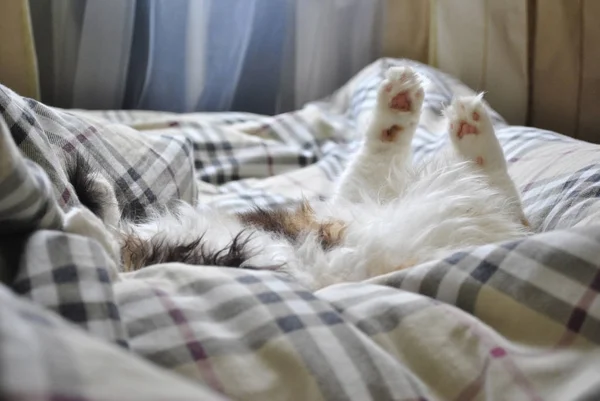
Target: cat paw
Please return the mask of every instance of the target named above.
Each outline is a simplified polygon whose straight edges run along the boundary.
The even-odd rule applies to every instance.
[[[485,133],[491,129],[491,125],[490,120],[482,100],[482,95],[476,96],[464,97],[456,98],[447,109],[445,113],[449,121],[449,131],[452,137],[460,140],[469,135],[478,135],[481,133]]]
[[[424,95],[424,91],[422,85],[422,80],[419,74],[409,66],[390,67],[386,73],[386,78],[382,83],[379,89],[379,94],[378,105],[380,109],[386,109],[389,111],[399,113],[419,113],[421,108]]]
[[[395,142],[404,132],[414,132],[420,115],[424,97],[424,93],[421,76],[409,66],[391,67],[386,73],[386,78],[381,84],[378,90],[378,94],[376,111],[374,115],[374,125],[378,127],[375,134],[381,142]]]
[[[445,114],[448,119],[448,130],[452,143],[459,154],[464,158],[482,166],[491,162],[495,164],[501,163],[504,159],[503,153],[497,139],[488,113],[483,101],[482,95],[461,97],[454,100],[450,106],[445,110]]]

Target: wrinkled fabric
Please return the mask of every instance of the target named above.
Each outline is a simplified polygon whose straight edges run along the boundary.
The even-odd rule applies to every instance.
[[[110,258],[95,240],[61,231],[63,213],[79,203],[66,178],[78,162],[72,162],[74,151],[112,182],[122,209],[132,204],[141,212],[179,198],[238,212],[254,204],[265,206],[292,204],[301,197],[326,197],[354,148],[375,101],[375,90],[388,66],[409,61],[383,59],[368,67],[332,96],[296,112],[270,117],[242,113],[184,114],[112,111],[96,112],[54,110],[0,88],[0,113],[6,124],[0,127],[0,278],[0,398],[53,400],[210,399],[279,400],[455,400],[473,399],[530,400],[599,399],[597,373],[600,369],[600,229],[598,214],[600,148],[547,131],[507,125],[497,113],[491,114],[509,163],[510,172],[522,193],[526,213],[538,234],[519,240],[461,250],[446,258],[359,283],[338,284],[313,293],[279,273],[176,264],[157,265],[110,280]],[[414,142],[415,159],[424,159],[447,143],[441,110],[455,94],[471,93],[462,83],[431,68],[411,63],[429,79],[424,112]]]

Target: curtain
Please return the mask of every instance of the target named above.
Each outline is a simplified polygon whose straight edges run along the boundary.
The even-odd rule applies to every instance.
[[[27,97],[38,98],[39,94],[37,67],[29,9],[27,0],[10,0],[2,3],[0,17],[0,39],[0,82]]]
[[[369,62],[382,56],[411,58],[434,66],[457,77],[475,89],[486,92],[486,100],[511,123],[532,125],[600,144],[600,48],[596,44],[600,31],[600,1],[588,0],[178,0],[29,0],[36,50],[42,101],[56,106],[110,109],[128,108],[182,111],[242,110],[264,114],[272,114],[298,108],[307,102],[325,96],[333,91]],[[0,45],[0,57],[6,48],[22,47],[18,57],[4,57],[0,66],[0,79],[36,96],[36,77],[29,73],[35,66],[35,58],[28,57],[26,29],[9,29],[26,35]],[[26,28],[29,22],[18,13],[4,12],[0,15],[0,30],[21,21]],[[15,0],[22,11],[26,0]]]
[[[552,129],[583,140],[600,143],[600,56],[600,48],[597,41],[600,36],[600,2],[593,0],[538,0],[534,16],[535,22],[532,50],[532,72],[533,86],[531,96],[531,123],[544,128]]]
[[[600,70],[600,47],[596,44],[600,33],[600,0],[419,0],[387,0],[386,21],[382,47],[385,55],[396,57],[407,56],[432,65],[459,78],[473,88],[486,92],[486,100],[512,124],[525,124],[547,129],[591,142],[600,143]]]
[[[387,0],[387,16],[383,47],[385,56],[411,58],[434,66],[459,78],[473,89],[486,92],[486,99],[512,124],[523,124],[527,121],[529,88],[528,63],[528,0],[424,0],[420,1],[400,0]]]
[[[382,0],[84,0],[30,0],[39,67],[42,100],[53,105],[68,108],[109,109],[148,109],[180,112],[237,110],[266,114],[272,114],[301,107],[304,103],[327,95],[380,55]]]
[[[528,6],[531,0],[423,0],[419,1],[403,0],[387,0],[386,20],[382,46],[385,57],[407,57],[429,64],[457,77],[475,90],[486,92],[486,100],[512,124],[526,124],[529,116],[529,48],[528,44],[529,18]]]
[[[430,38],[431,58],[430,63],[461,79],[472,88],[478,91],[486,91],[486,100],[493,104],[497,111],[513,124],[525,124],[527,119],[528,85],[527,50],[527,0],[494,0],[470,1],[466,8],[464,0],[432,0],[433,13],[432,22],[435,29]]]

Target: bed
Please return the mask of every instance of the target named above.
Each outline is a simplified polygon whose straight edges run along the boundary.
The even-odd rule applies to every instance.
[[[293,112],[275,116],[263,116],[237,112],[180,114],[145,111],[91,111],[54,109],[0,87],[0,399],[9,400],[551,400],[600,400],[600,157],[600,147],[543,130],[508,125],[498,113],[491,113],[513,177],[522,193],[525,211],[536,234],[520,240],[461,250],[450,257],[358,283],[338,284],[313,293],[280,273],[176,264],[158,265],[113,277],[114,263],[96,240],[64,231],[64,213],[80,203],[68,179],[90,165],[113,183],[123,214],[142,218],[149,208],[176,200],[213,205],[234,213],[252,206],[291,205],[302,197],[326,197],[353,150],[374,102],[376,88],[388,66],[409,63],[429,79],[423,115],[414,143],[415,158],[423,158],[445,146],[444,123],[440,111],[455,95],[472,93],[464,84],[430,67],[409,60],[381,59],[369,66],[331,96]]]

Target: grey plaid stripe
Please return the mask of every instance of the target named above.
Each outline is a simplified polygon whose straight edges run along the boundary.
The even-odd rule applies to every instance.
[[[123,345],[127,345],[127,336],[122,325],[119,311],[115,300],[107,266],[111,263],[100,245],[84,237],[52,231],[37,231],[26,242],[19,272],[12,284],[15,291],[35,302],[57,312],[65,318],[78,324],[102,338]]]
[[[55,202],[51,187],[45,175],[39,171],[39,167],[28,163],[24,163],[13,170],[0,182],[0,218],[3,233],[13,233],[26,232],[36,228],[57,228],[62,226],[62,215]]]
[[[36,165],[23,159],[14,145],[5,124],[0,120],[1,165],[5,168],[0,173],[0,234],[10,234],[27,232],[36,228],[57,228],[62,226],[62,215],[55,202],[50,183],[45,173]]]
[[[369,286],[356,291],[352,291],[353,287],[357,288],[356,284],[346,284],[334,289],[326,288],[318,292],[319,296],[329,301],[345,320],[351,322],[359,329],[371,337],[393,330],[400,325],[403,319],[415,313],[431,307],[434,307],[440,303],[430,298],[421,297],[408,293],[400,292],[393,289],[381,286]],[[395,308],[397,298],[403,298],[403,308]],[[347,287],[349,291],[345,291]]]
[[[558,176],[551,179],[541,179],[522,188],[522,198],[526,213],[532,216],[538,216],[535,226],[541,231],[571,227],[585,215],[585,211],[594,201],[600,197],[600,174],[598,170],[600,164],[594,164],[575,172]]]
[[[79,167],[77,163],[92,163],[95,170],[115,183],[115,191],[121,206],[126,209],[143,212],[146,207],[160,203],[165,203],[172,199],[183,199],[193,203],[196,196],[196,190],[193,172],[189,169],[191,161],[190,141],[163,136],[144,136],[133,131],[121,132],[114,132],[109,129],[100,129],[76,116],[56,111],[31,100],[25,101],[3,87],[0,93],[0,114],[8,123],[13,138],[25,155],[38,164],[49,174],[60,204],[71,206],[79,203],[67,180],[67,173]]]
[[[173,368],[216,357],[237,356],[254,352],[268,344],[282,339],[296,350],[315,377],[328,377],[327,381],[318,383],[327,399],[356,399],[357,394],[365,394],[366,399],[394,399],[393,393],[406,394],[406,387],[419,387],[410,374],[399,375],[399,367],[370,346],[354,327],[345,321],[345,317],[327,303],[288,280],[266,273],[249,274],[234,270],[223,274],[221,278],[191,283],[169,292],[154,292],[149,288],[142,293],[122,292],[119,297],[124,314],[137,317],[126,323],[132,338],[143,338],[144,346],[132,339],[132,346],[142,352],[149,359],[163,366]],[[159,340],[163,335],[182,331],[184,327],[194,333],[192,343],[172,344],[170,348],[161,348]],[[233,336],[215,336],[214,331],[220,325],[244,332]],[[323,344],[338,344],[339,352],[329,352]],[[119,293],[127,286],[116,284]],[[189,303],[189,294],[194,294],[194,303]],[[143,311],[152,312],[148,316]]]
[[[68,399],[68,394],[83,394],[81,378],[77,371],[73,356],[66,345],[59,336],[52,335],[53,322],[44,317],[42,313],[31,308],[12,298],[6,287],[0,285],[0,301],[3,306],[0,311],[0,354],[4,357],[0,358],[0,383],[4,385],[0,391],[2,398],[11,393],[20,393],[36,395],[42,399],[50,398],[52,394],[48,394],[50,389],[56,395],[56,399],[61,399],[61,395]],[[11,336],[10,324],[18,326],[22,334],[21,338]],[[32,321],[34,328],[27,328],[27,321]],[[13,351],[3,348],[9,345],[13,346]],[[14,349],[19,349],[18,360],[15,353]],[[3,375],[2,372],[12,372],[8,375]],[[60,361],[54,356],[61,356]],[[57,386],[49,389],[48,385]]]
[[[0,284],[0,361],[0,399],[8,401],[36,400],[59,401],[121,401],[127,399],[152,400],[225,400],[219,395],[200,386],[192,386],[187,382],[157,370],[126,352],[120,352],[113,346],[97,341],[36,305],[16,296],[4,286]]]
[[[600,225],[584,229],[549,232],[512,242],[475,248],[471,251],[458,252],[444,260],[425,268],[426,273],[408,270],[399,272],[386,279],[386,284],[430,296],[455,305],[470,313],[475,313],[475,307],[480,291],[486,286],[490,286],[512,298],[525,307],[530,308],[544,315],[593,342],[600,343],[600,313],[591,315],[584,311],[578,311],[578,301],[588,289],[597,294],[600,290],[600,243],[597,238],[600,233]],[[548,281],[548,271],[562,275],[564,286],[570,282],[581,284],[570,286],[578,290],[558,296],[544,289],[544,283]],[[445,297],[440,288],[443,284],[445,294],[454,294],[454,298]],[[448,275],[452,275],[452,280],[446,281]],[[551,245],[560,243],[560,247]]]

